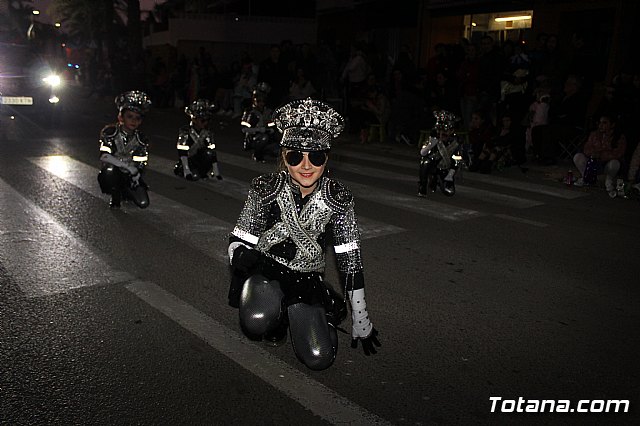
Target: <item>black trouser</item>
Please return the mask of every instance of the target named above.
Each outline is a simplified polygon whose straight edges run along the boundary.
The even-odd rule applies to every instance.
[[[217,162],[217,155],[215,150],[204,148],[206,149],[201,149],[194,155],[188,158],[189,169],[199,177],[205,177],[212,169],[213,163]],[[178,161],[175,169],[175,173],[181,176],[183,175],[183,168],[182,161]]]
[[[146,187],[141,175],[137,184],[132,180],[130,173],[121,172],[120,168],[109,165],[102,168],[98,176],[98,182],[103,193],[112,195],[113,198],[119,201],[123,196],[128,199],[132,200],[139,208],[146,208],[149,204],[149,199]]]

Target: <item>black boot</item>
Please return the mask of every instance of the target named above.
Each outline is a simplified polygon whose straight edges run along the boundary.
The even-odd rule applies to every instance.
[[[121,207],[121,195],[120,191],[116,190],[114,190],[111,195],[111,199],[109,204],[110,208],[115,209],[117,209]]]
[[[282,321],[275,329],[264,334],[263,339],[264,343],[268,346],[276,347],[282,345],[286,342],[288,326],[286,322]]]

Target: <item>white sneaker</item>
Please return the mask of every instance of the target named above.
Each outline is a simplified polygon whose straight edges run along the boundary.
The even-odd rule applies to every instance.
[[[612,197],[612,199],[617,197],[617,190],[613,189],[614,190],[608,190],[608,194],[611,199]]]
[[[585,185],[584,181],[582,177],[580,177],[572,184],[577,187],[581,187],[585,186]]]

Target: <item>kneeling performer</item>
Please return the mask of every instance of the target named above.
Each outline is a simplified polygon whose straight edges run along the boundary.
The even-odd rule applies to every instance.
[[[365,300],[359,231],[351,192],[339,182],[325,175],[331,141],[344,129],[344,120],[334,109],[319,101],[307,99],[293,101],[276,110],[273,117],[279,131],[283,132],[281,141],[280,172],[259,176],[253,180],[246,202],[230,238],[229,253],[232,275],[229,297],[230,305],[239,308],[240,324],[246,336],[276,345],[285,342],[288,328],[294,351],[299,359],[311,370],[327,369],[335,360],[338,342],[336,328],[346,314],[345,299],[349,300],[352,308],[352,348],[361,341],[365,354],[377,353],[374,346],[380,346],[376,330],[370,320]],[[334,245],[343,295],[339,295],[323,282],[326,242],[330,237]]]

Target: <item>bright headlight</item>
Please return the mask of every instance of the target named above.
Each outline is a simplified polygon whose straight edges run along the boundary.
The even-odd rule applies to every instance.
[[[56,87],[60,85],[61,84],[61,80],[59,76],[54,74],[51,74],[44,78],[43,77],[43,81],[48,84],[52,87]]]

